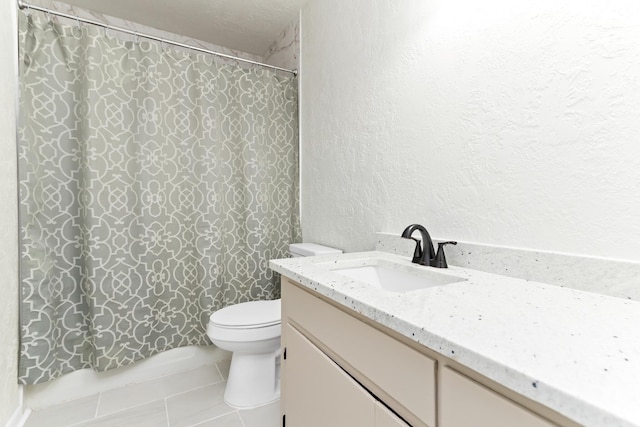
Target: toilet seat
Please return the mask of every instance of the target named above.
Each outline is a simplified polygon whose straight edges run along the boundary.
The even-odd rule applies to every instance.
[[[279,325],[281,321],[281,299],[269,301],[256,301],[241,303],[226,307],[213,313],[210,317],[210,324],[219,328],[238,329],[246,329],[263,328],[271,326]]]

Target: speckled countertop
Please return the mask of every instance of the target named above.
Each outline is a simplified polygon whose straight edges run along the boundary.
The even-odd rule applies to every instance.
[[[408,258],[384,252],[368,252],[275,260],[269,262],[272,269],[313,290],[443,355],[447,356],[489,378],[586,426],[640,426],[640,302],[606,296],[452,266],[437,271],[467,279],[461,282],[403,293],[397,293],[375,288],[337,273],[331,269],[392,262],[400,269],[427,276],[433,268],[413,265]]]

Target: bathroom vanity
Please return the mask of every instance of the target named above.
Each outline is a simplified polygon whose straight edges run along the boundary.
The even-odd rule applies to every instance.
[[[636,327],[640,322],[639,303],[453,267],[444,272],[411,264],[406,258],[380,252],[271,261],[272,268],[282,274],[282,417],[285,426],[418,426],[422,427],[501,426],[543,427],[558,426],[640,426],[640,381],[640,337]],[[375,269],[392,270],[392,280],[407,274],[424,278],[428,286],[411,290],[389,290],[369,276]],[[585,306],[594,317],[585,316]]]

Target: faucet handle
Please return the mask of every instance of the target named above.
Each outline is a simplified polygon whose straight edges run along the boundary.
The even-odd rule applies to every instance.
[[[415,241],[416,245],[415,246],[412,263],[413,262],[418,262],[422,257],[422,253],[423,251],[421,245],[421,241],[416,238],[410,237],[409,236],[410,239]]]
[[[431,265],[432,267],[441,268],[447,268],[448,266],[446,260],[444,249],[444,246],[448,244],[457,245],[457,241],[447,241],[438,243],[438,248],[437,253],[435,259],[432,260]]]

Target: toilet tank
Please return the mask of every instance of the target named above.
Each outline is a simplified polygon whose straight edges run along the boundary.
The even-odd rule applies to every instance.
[[[336,254],[342,253],[342,250],[337,249],[317,244],[311,243],[298,243],[289,245],[289,250],[291,257],[303,257],[319,255]]]

